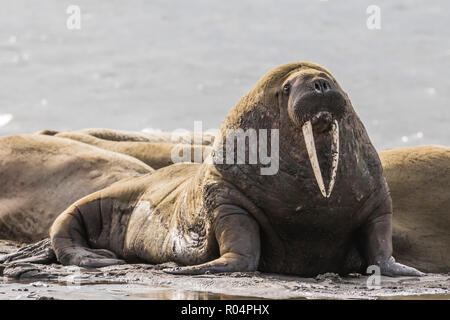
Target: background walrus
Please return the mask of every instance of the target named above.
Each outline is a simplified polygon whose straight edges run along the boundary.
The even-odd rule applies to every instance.
[[[380,156],[393,200],[394,211],[393,220],[393,231],[394,253],[398,260],[429,272],[450,272],[450,266],[450,148],[442,146],[424,146],[393,149],[380,152]]]
[[[214,139],[214,135],[209,133],[196,134],[188,132],[182,133],[157,132],[149,133],[102,129],[84,129],[82,130],[63,132],[59,132],[52,130],[43,130],[36,132],[36,134],[47,135],[79,141],[91,145],[107,150],[124,154],[137,158],[153,168],[158,169],[173,164],[172,152],[177,152],[180,154],[188,155],[188,161],[196,162],[196,152],[202,155],[210,152],[209,146]],[[199,163],[205,157],[201,157]]]
[[[84,196],[108,186],[122,179],[145,174],[153,171],[153,169],[137,159],[125,155],[104,150],[71,140],[40,135],[27,134],[0,137],[0,239],[7,239],[28,242],[39,240],[48,236],[48,229],[56,218],[67,206]]]
[[[213,151],[214,163],[172,165],[145,176],[120,183],[81,199],[59,216],[52,227],[51,236],[52,245],[60,263],[92,267],[139,260],[155,263],[172,261],[189,266],[169,271],[175,273],[194,274],[212,272],[260,270],[308,276],[325,272],[337,272],[364,271],[367,265],[377,264],[384,275],[421,275],[417,270],[397,263],[392,257],[391,228],[392,205],[378,156],[369,139],[348,98],[328,71],[314,64],[296,63],[279,67],[266,74],[257,84],[232,110],[223,123]],[[224,150],[219,141],[227,141],[230,130],[250,130],[279,129],[279,146],[273,134],[267,142],[272,155],[279,149],[279,169],[273,175],[261,175],[263,163],[250,164],[248,159],[242,164],[222,164],[216,159],[235,155],[237,148]],[[254,146],[248,144],[247,151]]]

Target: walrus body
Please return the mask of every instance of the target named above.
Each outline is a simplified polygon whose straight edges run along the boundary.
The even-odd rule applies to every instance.
[[[39,240],[48,236],[48,230],[56,217],[73,202],[95,191],[100,190],[120,180],[131,177],[146,174],[154,170],[138,160],[127,156],[110,152],[81,143],[65,139],[38,135],[27,134],[1,137],[0,144],[0,238],[28,242]]]
[[[450,268],[450,257],[448,253],[450,246],[450,217],[449,213],[450,189],[450,148],[442,146],[423,146],[419,147],[399,148],[379,152],[381,162],[393,202],[393,251],[398,261],[427,272],[448,272]],[[140,144],[134,145],[133,141],[146,144],[146,149],[151,148],[151,142],[155,147],[147,158],[146,163],[157,168],[172,164],[171,153],[175,145],[164,148],[158,149],[158,144],[167,145],[186,141],[174,141],[169,133],[160,133],[156,132],[150,135],[146,134],[102,129],[90,129],[74,132],[52,133],[60,137],[82,141],[102,148],[104,141],[100,143],[90,140],[93,137],[107,141],[112,145],[108,148],[121,152],[114,144],[120,144],[129,149],[141,148]],[[208,146],[209,141],[213,141],[213,137],[208,137],[203,143]],[[46,231],[51,223],[51,219],[42,230]],[[192,144],[198,139],[189,139]],[[192,132],[189,136],[193,137]]]
[[[308,276],[324,272],[344,273],[364,270],[369,265],[378,265],[383,275],[421,275],[419,271],[395,262],[392,256],[391,228],[392,206],[387,185],[382,173],[380,160],[348,98],[328,71],[317,65],[305,63],[295,63],[279,67],[266,74],[256,85],[231,111],[221,126],[219,137],[215,142],[210,159],[202,164],[177,164],[166,167],[146,176],[119,183],[77,201],[57,218],[50,231],[52,246],[59,261],[64,264],[95,267],[131,261],[145,261],[151,263],[174,261],[185,266],[167,272],[186,274],[258,270]],[[267,162],[240,161],[238,146],[224,149],[221,143],[231,141],[229,130],[273,130],[270,139],[259,139],[256,147],[250,143],[243,148],[249,154],[267,144],[272,155],[279,151],[279,157],[274,160],[278,169],[268,174],[262,174]],[[234,163],[220,163],[221,159],[233,159]]]
[[[42,130],[36,133],[42,135],[49,135],[61,138],[65,138],[81,142],[107,150],[128,155],[138,159],[155,169],[158,169],[175,163],[172,154],[184,154],[189,155],[185,161],[200,162],[204,159],[203,155],[209,153],[210,149],[208,146],[215,137],[210,134],[205,134],[200,137],[192,133],[174,133],[162,132],[146,133],[104,129],[86,129],[82,130],[65,132],[59,132],[51,130]],[[198,158],[198,154],[203,156]]]
[[[380,152],[380,156],[393,201],[394,212],[393,219],[393,233],[394,253],[397,259],[402,262],[429,272],[450,272],[450,148],[441,146],[416,147],[400,148]]]

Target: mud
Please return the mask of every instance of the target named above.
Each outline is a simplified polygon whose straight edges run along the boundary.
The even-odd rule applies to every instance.
[[[205,300],[212,299],[218,300],[233,299],[446,299],[450,299],[450,274],[429,274],[422,278],[406,277],[393,278],[381,276],[380,288],[368,288],[367,284],[368,276],[354,274],[344,277],[334,274],[326,274],[311,278],[303,278],[276,274],[252,273],[242,273],[190,276],[178,276],[164,273],[161,269],[175,265],[170,263],[160,265],[132,264],[113,266],[95,269],[87,269],[56,264],[46,265],[23,263],[7,265],[0,272],[0,299],[24,299],[28,300],[51,299],[193,299]],[[0,252],[11,252],[19,244],[0,242]]]

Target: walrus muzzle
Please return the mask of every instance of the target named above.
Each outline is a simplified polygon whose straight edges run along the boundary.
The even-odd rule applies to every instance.
[[[336,180],[339,157],[339,125],[338,121],[344,117],[347,111],[347,106],[345,95],[327,75],[322,74],[318,76],[304,78],[303,81],[297,81],[294,85],[290,99],[288,111],[291,118],[295,124],[299,126],[302,130],[307,151],[312,169],[320,191],[324,198],[330,198]],[[319,162],[316,149],[317,137],[331,134],[331,139],[318,139],[324,141],[331,141],[330,152],[324,154],[331,155],[331,159],[319,159],[322,160],[328,160],[330,172],[326,173],[326,177],[330,177],[328,186],[325,185],[322,173]],[[320,148],[328,146],[321,145]]]
[[[304,123],[302,127],[303,134],[310,162],[319,188],[323,196],[327,198],[331,195],[335,182],[339,159],[339,127],[337,119],[331,122],[331,129],[330,131],[332,139],[331,140],[331,153],[332,157],[331,162],[331,173],[328,188],[326,188],[324,182],[317,155],[315,143],[314,139],[314,135],[312,121],[310,120]],[[313,119],[315,120],[321,117],[324,113],[320,112]]]

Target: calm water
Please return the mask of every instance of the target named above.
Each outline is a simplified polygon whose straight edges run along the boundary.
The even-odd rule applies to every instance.
[[[266,300],[263,298],[252,296],[234,295],[204,291],[176,289],[165,286],[151,286],[143,284],[124,282],[113,282],[107,281],[83,282],[80,286],[66,285],[64,283],[52,281],[34,281],[3,279],[0,276],[0,300],[11,299],[29,299],[33,300],[42,297],[73,300],[82,299],[99,299],[103,300],[116,299],[140,299],[163,300]],[[427,294],[407,295],[399,293],[398,295],[386,296],[370,297],[371,299],[388,300],[450,300],[450,294]],[[339,299],[331,294],[322,296],[308,297],[299,296],[288,300],[327,299]],[[349,295],[346,299],[361,299],[359,295]]]
[[[216,128],[232,106],[266,71],[282,63],[301,60],[318,62],[331,70],[351,98],[373,141],[378,149],[404,145],[437,144],[450,145],[450,1],[375,1],[381,7],[381,30],[368,30],[366,26],[367,8],[374,1],[322,1],[318,0],[266,1],[231,0],[212,3],[207,0],[180,1],[144,0],[115,1],[107,0],[76,0],[82,11],[81,30],[67,30],[67,7],[75,1],[49,0],[0,0],[0,135],[35,131],[43,128],[63,130],[98,127],[134,130],[153,128],[168,130],[183,128],[193,130],[193,120],[202,120],[204,128]]]

